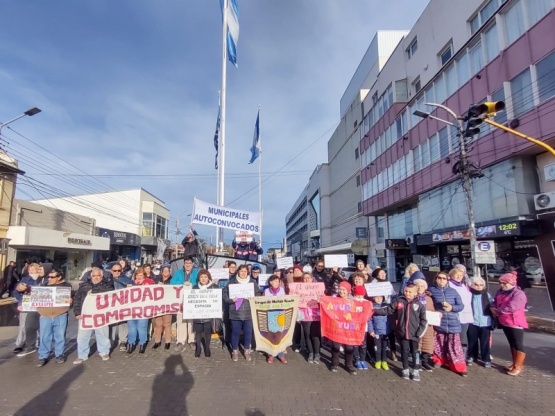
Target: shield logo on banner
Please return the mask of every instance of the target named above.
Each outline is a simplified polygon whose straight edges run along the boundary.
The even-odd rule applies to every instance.
[[[277,309],[265,311],[263,310],[257,310],[258,322],[258,328],[262,336],[274,345],[278,345],[286,335],[291,326],[294,308],[289,308],[287,309]]]

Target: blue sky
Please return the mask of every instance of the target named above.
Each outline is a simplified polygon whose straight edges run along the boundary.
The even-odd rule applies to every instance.
[[[37,105],[44,112],[17,121],[2,130],[2,148],[18,161],[29,177],[45,184],[43,191],[76,195],[90,192],[143,187],[164,201],[171,211],[170,234],[172,241],[177,214],[191,211],[193,197],[216,203],[213,137],[221,79],[221,17],[218,0],[52,0],[2,1],[2,24],[0,30],[0,121],[6,121]],[[228,65],[227,88],[226,179],[226,205],[247,210],[258,209],[258,164],[248,165],[257,108],[261,106],[261,120],[264,224],[263,248],[276,247],[285,234],[284,219],[317,164],[327,161],[327,142],[339,120],[339,101],[373,36],[378,29],[409,29],[427,4],[428,0],[399,0],[393,3],[370,0],[238,0],[240,10],[239,69]],[[23,199],[44,197],[35,189],[21,182],[17,196]],[[198,232],[208,239],[215,229],[202,227]],[[102,177],[72,176],[84,172]],[[48,155],[36,143],[58,157]],[[226,233],[226,242],[232,239],[232,233]]]

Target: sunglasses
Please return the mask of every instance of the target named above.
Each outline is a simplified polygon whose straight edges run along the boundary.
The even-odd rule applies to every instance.
[[[57,278],[60,276],[56,275],[49,275],[48,278]]]
[[[435,280],[448,280],[448,279],[447,277],[439,276],[435,278],[437,279]]]
[[[110,271],[115,272],[122,272],[122,269],[113,269]]]

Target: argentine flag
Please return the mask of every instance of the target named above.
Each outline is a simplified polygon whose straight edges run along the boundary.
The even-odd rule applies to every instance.
[[[227,1],[227,11],[226,15],[227,23],[227,53],[229,61],[235,66],[237,67],[237,45],[239,37],[239,11],[238,7],[237,0],[220,0],[221,8],[223,15],[224,5],[223,1]]]
[[[259,127],[259,110],[258,112],[254,131],[253,140],[253,144],[251,148],[251,158],[249,162],[249,164],[251,164],[258,158],[260,153],[259,140],[260,136]]]

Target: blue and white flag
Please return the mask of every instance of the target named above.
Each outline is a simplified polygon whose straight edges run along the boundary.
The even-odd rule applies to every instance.
[[[251,164],[258,158],[260,153],[259,140],[260,136],[259,125],[259,110],[258,112],[254,131],[253,140],[253,144],[251,148],[251,158],[249,162],[249,164]]]
[[[238,7],[237,0],[220,0],[221,9],[223,16],[224,5],[224,1],[228,2],[226,17],[227,23],[227,42],[227,53],[229,61],[235,66],[237,67],[237,47],[239,36],[239,11]]]
[[[218,167],[218,158],[219,142],[219,138],[221,119],[221,105],[219,108],[217,120],[216,128],[214,136],[214,145],[216,153],[215,154],[215,168],[217,171]]]

